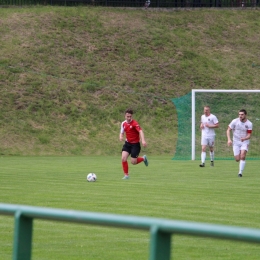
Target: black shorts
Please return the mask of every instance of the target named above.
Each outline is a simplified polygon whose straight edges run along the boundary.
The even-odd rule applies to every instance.
[[[138,157],[141,150],[141,148],[140,143],[135,143],[133,144],[126,142],[125,143],[123,146],[122,151],[124,151],[128,152],[131,156],[132,158],[136,158]]]

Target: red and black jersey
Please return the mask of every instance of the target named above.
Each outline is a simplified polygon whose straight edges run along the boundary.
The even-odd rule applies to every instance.
[[[121,134],[126,133],[126,141],[130,143],[138,143],[140,140],[139,133],[142,129],[139,125],[137,121],[133,120],[132,121],[128,123],[127,121],[123,121],[121,125],[121,129],[120,132]]]

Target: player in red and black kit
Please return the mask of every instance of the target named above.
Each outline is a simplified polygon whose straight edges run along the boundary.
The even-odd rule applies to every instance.
[[[129,179],[128,166],[128,162],[127,160],[129,155],[131,155],[131,162],[133,165],[137,164],[143,161],[145,165],[148,166],[148,161],[146,155],[142,156],[144,157],[139,157],[139,154],[141,150],[140,139],[141,138],[142,145],[145,147],[147,146],[142,128],[139,126],[138,122],[132,119],[133,111],[134,110],[128,109],[125,112],[125,121],[122,122],[121,127],[119,138],[121,142],[122,141],[124,140],[124,132],[126,135],[126,139],[122,149],[122,165],[124,173],[124,175],[123,179]]]

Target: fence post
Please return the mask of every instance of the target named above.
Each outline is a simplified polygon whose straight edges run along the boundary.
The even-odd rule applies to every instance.
[[[171,233],[164,232],[159,230],[158,226],[152,226],[150,230],[151,235],[150,248],[150,260],[159,260],[157,259],[164,260],[170,260],[171,250]]]
[[[15,216],[14,238],[13,253],[13,260],[31,260],[32,242],[33,219],[23,216],[21,211],[16,211]]]

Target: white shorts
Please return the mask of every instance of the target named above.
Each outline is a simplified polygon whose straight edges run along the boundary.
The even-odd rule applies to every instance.
[[[206,145],[210,147],[213,147],[214,145],[215,140],[215,136],[207,137],[202,136],[201,139],[201,145]]]
[[[235,142],[237,143],[233,143],[233,150],[234,156],[235,156],[239,155],[241,150],[243,150],[248,151],[249,145],[249,143],[247,142]]]

